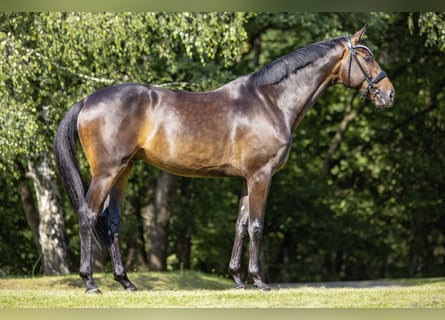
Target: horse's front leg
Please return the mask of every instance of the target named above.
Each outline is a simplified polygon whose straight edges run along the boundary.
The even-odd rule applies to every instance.
[[[232,276],[235,282],[235,289],[242,289],[246,288],[246,286],[241,279],[241,260],[242,256],[245,237],[247,233],[247,229],[249,216],[249,205],[247,188],[245,180],[243,183],[243,188],[240,199],[238,211],[238,216],[235,228],[235,236],[229,268],[229,272]]]
[[[253,281],[254,286],[265,291],[270,290],[270,288],[267,284],[263,282],[260,270],[259,262],[260,246],[263,231],[264,223],[265,208],[271,180],[271,170],[267,167],[257,171],[247,180],[247,184],[249,196],[249,216],[248,231],[250,240],[249,253],[249,262],[248,271],[249,275]]]

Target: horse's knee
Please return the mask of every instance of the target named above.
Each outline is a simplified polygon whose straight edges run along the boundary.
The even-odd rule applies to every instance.
[[[250,223],[248,229],[250,238],[253,240],[253,239],[257,240],[261,238],[262,237],[263,229],[263,224],[260,222],[256,220],[254,220],[254,221]]]

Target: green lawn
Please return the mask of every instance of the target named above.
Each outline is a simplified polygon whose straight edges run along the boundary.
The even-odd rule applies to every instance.
[[[98,295],[85,295],[83,284],[77,275],[50,277],[22,278],[0,278],[0,308],[27,308],[31,307],[50,308],[78,308],[101,307],[109,308],[172,307],[225,308],[360,308],[385,308],[428,307],[441,308],[445,307],[445,278],[380,281],[378,283],[368,282],[363,286],[339,286],[331,288],[312,284],[299,284],[295,288],[275,289],[268,292],[263,292],[255,289],[239,290],[232,289],[232,280],[195,272],[161,273],[151,272],[147,273],[133,273],[128,276],[139,288],[139,292],[125,292],[118,283],[113,282],[111,274],[96,274],[94,279],[104,294]]]

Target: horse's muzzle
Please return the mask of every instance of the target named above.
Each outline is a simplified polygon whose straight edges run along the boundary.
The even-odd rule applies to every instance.
[[[377,107],[390,107],[393,105],[395,98],[395,93],[393,89],[385,90],[378,89],[373,93],[375,98],[375,103]]]

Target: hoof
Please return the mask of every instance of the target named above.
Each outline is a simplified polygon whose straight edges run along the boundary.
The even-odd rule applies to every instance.
[[[254,284],[255,287],[263,291],[270,291],[271,289],[267,284],[261,281],[255,281]]]
[[[263,291],[270,291],[271,289],[269,286],[265,285],[262,287],[258,289],[261,289]]]
[[[88,289],[84,292],[87,294],[102,294],[102,292],[97,288],[91,288],[89,289]]]
[[[247,287],[244,283],[240,282],[241,283],[236,283],[234,287],[234,289],[241,290],[246,289]]]
[[[133,284],[132,286],[126,288],[125,290],[129,292],[133,292],[138,291],[137,286],[136,288]]]

